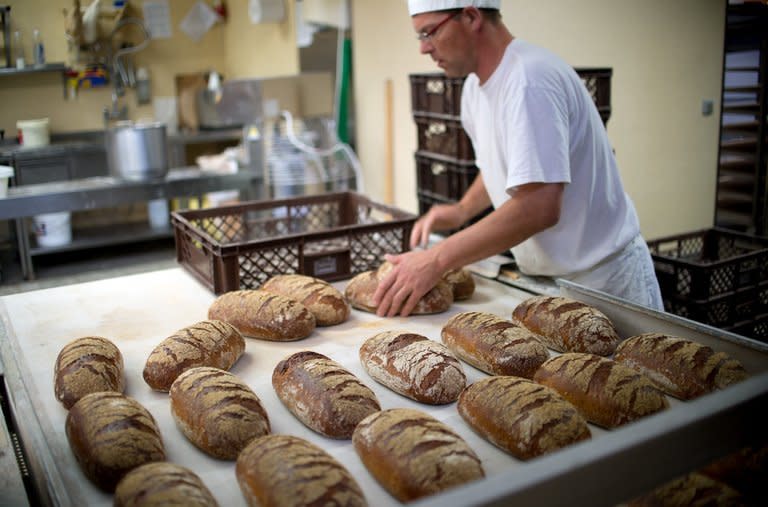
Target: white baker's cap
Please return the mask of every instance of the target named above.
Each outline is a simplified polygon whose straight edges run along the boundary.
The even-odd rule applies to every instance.
[[[413,16],[422,13],[442,10],[457,9],[461,9],[465,7],[473,6],[479,8],[500,9],[500,0],[408,0],[409,15]]]

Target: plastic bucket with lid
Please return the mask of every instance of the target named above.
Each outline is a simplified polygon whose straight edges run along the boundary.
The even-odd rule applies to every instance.
[[[21,145],[24,147],[32,147],[45,146],[50,144],[49,124],[49,118],[41,118],[43,119],[23,120],[17,122],[17,129],[19,129],[21,136]]]
[[[72,241],[72,236],[70,218],[70,212],[59,212],[37,215],[33,217],[33,228],[36,238],[38,246],[43,247],[51,247],[60,246],[68,244]]]
[[[14,171],[13,167],[2,165],[0,165],[0,198],[7,197],[7,192],[9,179],[14,175]]]

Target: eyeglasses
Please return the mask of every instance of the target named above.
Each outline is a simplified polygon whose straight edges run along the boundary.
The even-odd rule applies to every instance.
[[[439,29],[449,21],[460,14],[464,11],[460,11],[448,15],[448,16],[433,27],[429,30],[418,33],[416,37],[419,42],[426,42],[431,41],[436,34]]]

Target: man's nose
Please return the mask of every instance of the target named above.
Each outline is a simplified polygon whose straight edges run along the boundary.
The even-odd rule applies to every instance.
[[[434,48],[430,40],[421,40],[419,44],[420,44],[420,53],[422,54],[426,54],[431,52]]]

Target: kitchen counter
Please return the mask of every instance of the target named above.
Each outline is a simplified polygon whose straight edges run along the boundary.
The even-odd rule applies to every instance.
[[[688,403],[670,399],[671,409],[610,432],[590,425],[594,439],[527,462],[518,461],[479,437],[460,418],[454,404],[436,407],[420,404],[391,392],[371,379],[361,367],[357,354],[360,343],[370,336],[388,329],[409,330],[439,341],[442,324],[460,311],[487,311],[504,317],[530,293],[494,280],[476,276],[477,291],[470,300],[455,303],[446,314],[386,319],[355,310],[345,324],[316,330],[305,340],[283,343],[247,339],[245,355],[230,370],[248,384],[260,398],[270,418],[273,432],[297,435],[319,445],[346,465],[360,484],[371,506],[400,505],[379,486],[362,465],[349,441],[330,440],[306,428],[284,408],[271,387],[271,372],[279,360],[291,353],[308,349],[327,355],[352,372],[375,392],[383,408],[408,407],[426,411],[457,431],[481,457],[487,478],[411,504],[426,507],[449,505],[613,505],[741,446],[763,433],[768,421],[768,346],[704,326],[695,327],[675,317],[620,302],[567,283],[560,288],[568,295],[592,303],[613,318],[622,337],[653,329],[678,334],[710,344],[740,360],[754,377],[740,384]],[[171,418],[167,394],[152,391],[140,376],[147,356],[157,343],[179,329],[204,319],[215,296],[181,268],[165,270],[0,297],[0,356],[6,367],[7,382],[13,391],[15,409],[26,423],[22,437],[32,456],[32,467],[39,485],[56,505],[111,505],[112,497],[97,490],[82,474],[68,446],[64,432],[65,410],[53,397],[53,364],[60,348],[78,336],[99,335],[112,339],[124,354],[127,394],[142,403],[157,419],[169,459],[195,470],[223,506],[245,505],[234,475],[234,462],[211,459],[184,438]],[[487,376],[464,364],[469,384]],[[346,281],[333,284],[342,290]]]

